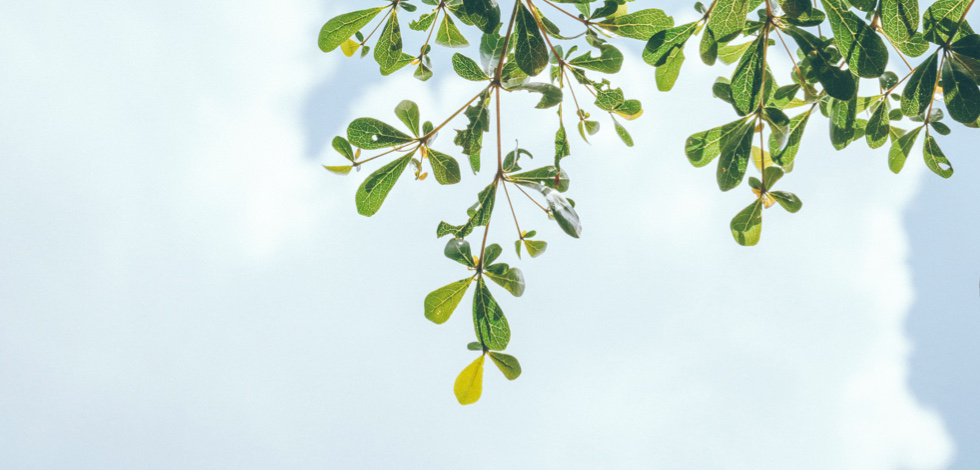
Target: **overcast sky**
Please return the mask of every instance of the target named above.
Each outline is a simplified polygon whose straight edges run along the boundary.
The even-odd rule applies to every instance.
[[[638,146],[628,150],[606,131],[589,146],[575,138],[567,168],[584,230],[574,241],[524,203],[517,208],[524,229],[536,229],[551,243],[545,256],[518,261],[512,251],[513,227],[496,223],[489,236],[506,248],[502,259],[523,268],[529,286],[521,300],[494,290],[514,330],[509,352],[520,358],[525,374],[512,383],[488,366],[482,401],[463,409],[452,395],[453,378],[472,358],[468,297],[447,325],[435,326],[421,316],[424,294],[467,274],[441,255],[443,241],[432,237],[439,220],[457,220],[492,176],[488,170],[452,188],[404,177],[375,218],[357,216],[352,196],[366,172],[340,178],[319,167],[342,160],[324,144],[360,115],[396,122],[391,109],[405,97],[418,102],[427,120],[447,116],[479,90],[438,63],[437,78],[423,84],[404,72],[379,81],[375,63],[320,53],[314,39],[326,18],[373,3],[361,2],[129,2],[0,2],[0,328],[0,463],[15,469],[446,468],[896,469],[976,468],[980,453],[968,436],[977,432],[976,336],[978,248],[976,135],[958,127],[940,142],[958,172],[951,182],[939,181],[914,157],[898,177],[887,171],[886,150],[832,150],[823,118],[813,120],[795,170],[778,185],[801,196],[805,208],[798,214],[767,210],[761,246],[743,249],[732,241],[727,222],[754,197],[747,187],[720,194],[711,169],[694,169],[682,154],[686,136],[732,120],[730,106],[709,97],[710,83],[720,73],[689,61],[674,94],[653,91],[653,72],[631,50],[616,83],[645,104],[646,116],[629,124]],[[505,100],[503,136],[549,161],[554,113],[532,109],[534,97],[516,93]],[[447,130],[435,148],[457,153]]]

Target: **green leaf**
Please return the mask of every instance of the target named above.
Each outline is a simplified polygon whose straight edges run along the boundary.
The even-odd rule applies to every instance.
[[[634,147],[634,142],[630,134],[625,127],[621,125],[618,121],[614,121],[616,133],[627,147]]]
[[[427,154],[429,160],[435,177],[438,183],[444,185],[455,184],[461,181],[460,167],[457,161],[452,157],[446,154],[436,151],[432,149],[428,149]]]
[[[462,238],[472,233],[473,229],[478,226],[485,226],[489,221],[494,207],[497,185],[492,183],[479,193],[477,203],[472,210],[470,217],[464,225],[458,226],[454,226],[442,221],[437,228],[437,237],[441,237],[452,233],[456,238]]]
[[[764,37],[760,35],[742,57],[734,73],[731,82],[734,105],[741,115],[745,115],[755,111],[758,106],[765,76],[765,65],[764,56],[767,45]]]
[[[729,65],[736,63],[753,44],[753,42],[746,42],[746,43],[735,45],[727,44],[719,46],[718,53],[718,58],[724,63]]]
[[[802,137],[805,131],[806,125],[812,112],[812,107],[811,109],[791,119],[789,127],[789,136],[785,146],[780,152],[772,152],[771,157],[775,163],[781,166],[787,171],[791,171],[794,165],[796,155],[800,147]]]
[[[359,148],[370,150],[393,147],[410,142],[414,139],[390,125],[378,120],[371,118],[360,118],[353,121],[348,128],[348,138],[350,143]]]
[[[490,80],[490,78],[476,62],[468,57],[456,52],[452,58],[452,62],[454,70],[460,77],[472,81],[483,81]]]
[[[666,30],[657,33],[649,39],[642,53],[642,57],[645,62],[653,66],[661,66],[667,61],[671,53],[674,49],[682,48],[686,42],[697,28],[698,22],[693,22]]]
[[[538,75],[548,64],[549,56],[546,44],[533,15],[522,2],[517,14],[515,35],[516,41],[515,55],[516,63],[523,72],[532,77]]]
[[[501,15],[499,6],[495,0],[463,0],[463,7],[468,20],[475,25],[485,33],[488,34],[495,32],[500,22]]]
[[[675,49],[670,55],[664,65],[656,68],[656,81],[659,92],[667,92],[671,90],[676,82],[685,59],[682,49]]]
[[[437,31],[435,40],[436,44],[452,48],[468,47],[469,43],[456,26],[450,15],[445,15],[443,20]]]
[[[508,91],[522,90],[541,94],[543,96],[535,108],[542,109],[550,108],[557,105],[563,101],[563,93],[561,89],[549,83],[537,83],[531,82],[507,88]]]
[[[484,251],[484,255],[483,264],[488,265],[492,264],[502,253],[502,249],[500,245],[496,244],[491,244],[486,247]]]
[[[620,36],[628,38],[643,40],[645,41],[651,38],[654,34],[672,27],[674,23],[673,19],[661,10],[657,9],[646,9],[635,12],[610,18],[596,25]]]
[[[498,351],[506,349],[510,339],[510,330],[509,325],[503,312],[493,297],[482,277],[478,277],[473,306],[473,320],[477,337],[486,349]]]
[[[754,135],[754,126],[751,121],[744,120],[732,134],[722,142],[721,151],[716,177],[719,187],[722,191],[728,191],[738,186],[744,177],[752,147],[752,139]]]
[[[424,301],[424,306],[425,318],[437,324],[442,324],[447,321],[460,303],[473,279],[473,276],[450,284],[434,291],[427,295]]]
[[[451,238],[448,241],[444,249],[444,255],[448,258],[469,267],[475,267],[474,259],[469,242],[463,239],[457,238]]]
[[[518,251],[520,246],[520,242],[522,241],[528,253],[533,259],[542,254],[546,251],[548,245],[546,241],[536,240],[524,239],[522,240],[518,240]],[[520,254],[519,250],[517,254]]]
[[[467,349],[473,351],[481,351],[483,350],[482,345],[478,342],[471,342],[467,344]]]
[[[349,38],[366,25],[382,11],[388,7],[377,7],[344,14],[336,17],[330,20],[322,27],[318,41],[318,45],[323,52],[330,52],[337,48]]]
[[[411,21],[409,25],[410,29],[417,31],[425,31],[429,29],[434,22],[434,20],[438,17],[439,11],[438,9],[429,13],[421,15],[417,20]]]
[[[544,195],[549,207],[549,212],[554,218],[560,227],[567,234],[575,238],[579,238],[582,230],[580,220],[572,204],[557,191],[551,187],[536,183],[522,181],[517,183],[535,190]]]
[[[489,90],[483,93],[472,105],[467,108],[464,114],[468,118],[469,122],[464,130],[456,130],[457,134],[454,140],[455,144],[461,147],[463,153],[469,156],[470,165],[475,175],[480,169],[480,155],[482,151],[482,143],[484,133],[489,132],[490,127],[489,108]]]
[[[890,102],[886,99],[882,99],[876,107],[870,118],[866,127],[865,137],[870,148],[880,148],[887,142],[890,132]]]
[[[546,166],[521,173],[511,174],[507,175],[507,180],[519,183],[532,183],[541,184],[557,190],[563,192],[568,190],[570,183],[570,179],[567,173],[563,170],[561,170],[554,166]]]
[[[767,193],[770,195],[786,210],[791,213],[797,213],[802,207],[802,201],[793,193],[781,191],[774,191]]]
[[[951,51],[960,56],[969,58],[975,60],[980,61],[980,35],[976,34],[972,34],[964,37],[951,45]]]
[[[358,213],[365,216],[372,216],[379,210],[385,199],[411,160],[411,155],[407,155],[393,161],[379,169],[366,178],[357,191],[355,197]]]
[[[837,61],[822,44],[821,40],[806,31],[796,27],[790,27],[783,30],[795,40],[810,64],[818,80],[830,96],[842,100],[849,100],[856,95],[857,84],[853,75],[850,71],[845,71],[833,65]]]
[[[923,30],[925,39],[936,44],[943,44],[959,36],[960,30],[960,19],[962,18],[967,7],[972,4],[972,0],[936,0],[925,12],[923,18]]]
[[[409,100],[403,100],[395,109],[395,114],[410,130],[416,137],[419,137],[420,125],[420,114],[417,104]]]
[[[884,73],[888,60],[888,51],[882,39],[859,17],[849,10],[845,0],[822,0],[834,35],[834,39],[841,53],[846,59],[852,71],[864,78],[876,78]]]
[[[812,8],[812,4],[810,0],[780,0],[779,3],[786,15],[790,17],[795,18],[806,13],[810,12]]]
[[[717,0],[709,18],[707,25],[707,29],[712,33],[714,41],[721,42],[728,42],[740,33],[745,26],[746,20],[750,5],[748,0]]]
[[[889,167],[893,173],[899,173],[902,169],[907,159],[910,154],[918,135],[923,127],[918,127],[903,135],[893,142],[889,152],[889,157],[888,161]]]
[[[980,91],[977,84],[955,61],[947,60],[943,66],[941,82],[947,110],[954,120],[961,123],[969,123],[977,121],[980,116]]]
[[[907,83],[903,91],[901,103],[902,112],[907,116],[917,116],[923,113],[932,101],[937,83],[938,65],[938,53],[933,53],[921,64],[917,67]]]
[[[953,169],[950,163],[938,145],[934,137],[927,134],[923,151],[926,164],[929,169],[938,175],[944,178],[950,178],[953,174]]]
[[[919,15],[918,0],[882,0],[882,27],[886,35],[895,42],[906,42],[912,39],[917,31],[919,23]]]
[[[333,139],[332,143],[332,147],[345,158],[350,161],[354,163],[356,156],[350,144],[347,140],[342,137],[337,136]]]
[[[728,142],[736,135],[740,136],[746,119],[742,119],[712,129],[694,134],[687,139],[685,149],[686,154],[690,162],[696,167],[704,167],[720,155],[723,144]]]
[[[763,204],[761,200],[757,200],[751,204],[736,215],[732,220],[730,225],[731,231],[737,243],[743,246],[754,246],[758,244],[761,236]]]
[[[382,75],[386,76],[400,69],[411,62],[415,58],[402,52],[403,44],[397,17],[396,10],[393,10],[386,25],[382,31],[375,48],[374,58],[380,67]]]
[[[467,405],[472,404],[478,401],[482,394],[482,385],[485,356],[481,355],[461,372],[456,379],[454,383],[454,394],[461,405]]]
[[[620,71],[624,58],[621,52],[614,46],[607,44],[599,45],[600,55],[594,58],[590,52],[577,57],[568,62],[569,64],[583,68],[609,74],[613,74]]]
[[[489,355],[493,361],[508,380],[514,380],[518,378],[522,372],[521,367],[517,359],[513,356],[497,352],[490,352]]]
[[[508,265],[504,263],[488,265],[484,269],[484,274],[493,281],[505,289],[513,295],[519,297],[523,295],[525,288],[525,280],[522,271],[517,268],[512,268]],[[485,264],[490,263],[485,260]]]
[[[831,104],[831,125],[830,129],[831,141],[836,150],[841,150],[848,146],[854,139],[856,135],[855,122],[856,124],[856,117],[857,97],[850,100],[840,100],[832,99]]]

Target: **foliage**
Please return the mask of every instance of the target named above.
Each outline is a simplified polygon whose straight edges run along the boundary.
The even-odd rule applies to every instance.
[[[718,78],[712,89],[714,96],[730,104],[736,119],[688,137],[684,152],[695,167],[707,166],[717,158],[716,175],[719,188],[726,192],[741,186],[752,161],[759,175],[749,177],[753,201],[730,221],[734,241],[747,246],[760,242],[763,212],[775,204],[794,214],[803,207],[799,196],[771,188],[792,172],[802,139],[815,110],[828,120],[831,142],[839,151],[862,138],[873,149],[890,143],[888,166],[894,173],[901,171],[921,135],[926,167],[946,179],[954,173],[934,134],[949,135],[944,116],[972,128],[980,127],[980,38],[964,20],[974,0],[937,0],[921,14],[917,0],[732,0],[694,4],[699,20],[679,25],[662,10],[654,8],[629,9],[632,0],[514,0],[510,15],[503,15],[496,0],[420,0],[425,6],[407,26],[425,39],[415,56],[405,52],[399,15],[419,10],[410,0],[379,0],[383,5],[338,16],[325,23],[318,41],[324,53],[339,48],[348,56],[369,56],[374,36],[374,58],[384,76],[412,65],[415,77],[424,81],[433,76],[432,44],[449,48],[471,47],[460,25],[480,34],[479,57],[455,52],[450,65],[459,78],[474,82],[474,96],[440,124],[422,120],[417,104],[405,100],[394,109],[403,129],[373,118],[357,118],[332,145],[348,164],[325,168],[344,175],[386,156],[390,160],[366,178],[354,197],[359,214],[374,215],[410,164],[417,180],[427,179],[426,164],[439,184],[455,184],[461,180],[460,164],[453,156],[434,147],[439,131],[458,118],[461,125],[453,141],[475,174],[481,170],[484,136],[496,122],[496,171],[457,226],[441,221],[436,230],[438,238],[450,235],[443,254],[468,269],[467,277],[433,291],[424,300],[424,316],[438,325],[447,321],[473,285],[473,322],[476,340],[467,346],[481,355],[457,377],[453,391],[461,404],[475,403],[481,396],[484,360],[487,355],[508,380],[516,379],[522,371],[517,358],[503,353],[510,341],[510,325],[486,280],[519,298],[526,288],[522,270],[497,261],[504,251],[499,244],[488,244],[489,227],[501,195],[509,207],[516,231],[515,253],[539,257],[548,243],[520,226],[510,194],[523,195],[568,235],[578,239],[583,228],[573,201],[565,197],[571,181],[560,163],[573,152],[565,121],[569,118],[583,141],[599,132],[601,122],[580,106],[590,94],[596,110],[607,114],[617,135],[630,147],[634,140],[622,122],[639,118],[644,106],[609,81],[622,67],[624,55],[609,39],[643,40],[642,60],[654,68],[658,90],[671,91],[685,63],[685,45],[700,35],[699,58],[706,64],[735,65],[731,75]],[[522,147],[505,154],[500,144],[500,97],[516,90],[540,94],[539,108],[556,108],[554,163],[528,170],[522,168],[534,155]],[[793,64],[790,83],[778,84],[770,66],[773,53],[786,53]],[[888,69],[889,45],[910,71],[902,77]],[[861,80],[875,80],[877,92],[862,96]],[[385,150],[369,158],[361,158],[361,150]],[[558,23],[570,24],[574,33],[563,33]],[[468,238],[473,237],[479,244],[475,252]],[[907,119],[912,129],[896,126]],[[923,57],[915,68],[908,60]],[[946,113],[935,102],[941,97]]]

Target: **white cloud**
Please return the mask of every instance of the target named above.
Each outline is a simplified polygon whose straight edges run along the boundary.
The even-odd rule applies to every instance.
[[[516,196],[523,227],[539,229],[552,244],[544,257],[519,262],[530,283],[523,299],[497,294],[514,328],[513,351],[524,364],[525,376],[510,384],[490,368],[482,403],[461,410],[451,396],[452,378],[470,359],[468,299],[448,324],[437,328],[421,319],[421,300],[428,291],[462,276],[432,236],[438,220],[457,221],[490,176],[488,170],[451,189],[403,178],[379,214],[368,220],[354,213],[353,193],[364,173],[343,179],[304,159],[299,117],[306,91],[330,67],[374,67],[309,50],[322,19],[314,3],[268,5],[218,1],[203,5],[138,6],[123,2],[57,16],[59,4],[25,3],[0,19],[11,40],[0,41],[0,55],[10,59],[0,74],[1,125],[8,132],[0,147],[11,158],[0,185],[3,251],[0,278],[0,377],[0,413],[8,424],[0,430],[0,455],[16,466],[99,468],[161,467],[436,468],[523,466],[538,468],[745,468],[844,469],[943,468],[952,450],[940,419],[913,399],[906,384],[908,347],[902,325],[912,299],[901,216],[922,170],[890,178],[881,152],[834,152],[824,142],[824,120],[814,120],[796,170],[779,185],[801,195],[806,206],[797,216],[767,210],[762,246],[750,250],[733,245],[727,221],[752,198],[747,189],[717,192],[712,169],[692,169],[681,152],[685,136],[732,116],[718,100],[650,92],[653,71],[633,56],[618,83],[646,103],[646,117],[629,125],[639,146],[627,151],[607,131],[591,148],[573,139],[572,191],[585,225],[582,241],[569,240]],[[447,116],[476,92],[477,85],[451,78],[424,85],[402,73],[377,85],[344,87],[361,94],[347,120],[365,114],[395,123],[391,110],[402,97],[419,101],[424,117]],[[505,99],[505,146],[517,139],[544,165],[550,161],[555,113],[528,109],[535,97],[519,93]],[[677,89],[704,96],[712,79],[690,61]],[[504,220],[491,231],[511,262],[513,228]],[[453,151],[451,125],[440,137],[441,147]],[[67,48],[56,37],[78,38]]]

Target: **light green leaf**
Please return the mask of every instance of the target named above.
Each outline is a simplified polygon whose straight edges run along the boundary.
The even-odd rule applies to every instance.
[[[634,143],[633,139],[628,130],[617,121],[614,121],[616,133],[627,147],[633,147]]]
[[[355,197],[358,213],[365,216],[372,216],[379,210],[385,199],[411,160],[411,155],[407,155],[393,161],[379,169],[366,178],[357,191]]]
[[[903,135],[893,142],[889,152],[889,157],[888,161],[889,167],[893,173],[899,173],[902,169],[907,159],[910,154],[918,135],[923,127],[918,127]]]
[[[345,158],[353,163],[356,159],[356,155],[353,150],[349,142],[345,138],[337,136],[333,139],[332,143],[332,147]]]
[[[743,246],[754,246],[758,244],[761,236],[763,204],[761,200],[757,200],[751,204],[736,215],[732,220],[730,225],[731,231],[737,243]]]
[[[455,184],[461,181],[460,167],[457,161],[452,157],[444,153],[436,151],[432,149],[428,149],[427,154],[429,160],[435,177],[438,183],[444,185]]]
[[[447,321],[460,303],[473,279],[473,276],[450,284],[434,291],[427,295],[424,301],[424,306],[425,318],[437,324],[442,324]]]
[[[687,156],[690,162],[696,167],[704,167],[720,155],[723,144],[730,140],[737,132],[740,137],[740,132],[744,130],[741,126],[745,121],[745,119],[741,119],[716,128],[694,134],[687,139],[685,150]]]
[[[435,40],[436,44],[452,48],[468,47],[469,43],[456,26],[450,15],[446,14],[438,29]]]
[[[923,18],[923,30],[925,39],[936,44],[943,44],[952,39],[959,38],[963,32],[959,26],[967,7],[972,4],[972,0],[936,0],[925,12]]]
[[[887,142],[890,132],[890,105],[889,100],[883,98],[875,108],[870,118],[866,127],[865,137],[870,148],[880,148]]]
[[[542,83],[530,82],[512,87],[506,89],[509,91],[522,90],[541,94],[541,99],[535,107],[539,109],[546,109],[557,105],[563,101],[563,93],[561,89],[549,83]]]
[[[507,175],[507,180],[519,183],[523,182],[528,183],[535,183],[544,185],[556,189],[561,192],[567,191],[570,184],[570,179],[567,173],[563,170],[561,170],[554,166],[546,166],[521,173],[511,174]]]
[[[344,14],[336,17],[330,20],[322,27],[318,41],[318,45],[323,52],[330,52],[338,47],[358,31],[366,25],[382,11],[388,7],[377,7]]]
[[[636,12],[609,18],[596,25],[620,36],[634,39],[645,40],[649,40],[654,34],[672,27],[674,23],[673,19],[661,10],[657,9],[645,9]]]
[[[805,131],[806,125],[812,112],[812,107],[811,109],[791,119],[789,129],[789,136],[787,140],[786,145],[780,152],[772,152],[771,157],[775,163],[783,167],[786,172],[792,171],[797,153],[800,147],[802,137]]]
[[[830,133],[832,145],[838,150],[841,150],[848,146],[854,139],[856,135],[856,119],[857,97],[855,97],[850,100],[831,100],[831,114],[830,118],[831,122]]]
[[[750,5],[749,0],[717,0],[707,24],[707,30],[711,31],[714,41],[721,42],[728,42],[740,33],[745,26],[746,20]]]
[[[614,46],[606,44],[599,45],[600,53],[599,57],[594,57],[591,52],[579,56],[569,61],[571,65],[608,74],[613,74],[620,71],[624,58],[621,52]]]
[[[360,118],[353,121],[348,128],[348,138],[351,144],[362,149],[371,150],[398,146],[413,141],[412,137],[381,121],[371,118]]]
[[[454,70],[460,77],[472,81],[483,81],[490,80],[490,78],[476,62],[468,57],[456,52],[452,58],[452,62]]]
[[[895,42],[905,42],[910,41],[917,31],[919,23],[919,9],[917,0],[882,0],[882,27],[886,35]]]
[[[332,173],[340,175],[346,175],[350,173],[353,168],[353,165],[337,166],[326,166],[325,164],[324,168]]]
[[[656,68],[656,81],[659,92],[667,92],[671,90],[676,82],[685,59],[683,49],[675,49],[670,55],[664,65]]]
[[[395,109],[395,114],[410,130],[416,137],[419,137],[420,125],[420,115],[418,105],[410,100],[403,100]]]

